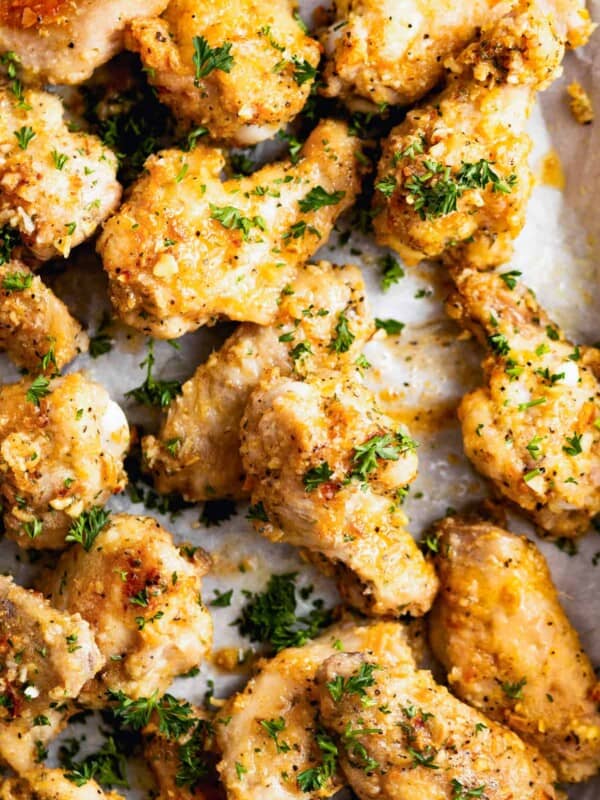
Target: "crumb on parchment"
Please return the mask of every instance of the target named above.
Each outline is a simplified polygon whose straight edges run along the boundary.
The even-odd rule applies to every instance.
[[[583,125],[592,123],[594,116],[594,111],[591,99],[589,95],[579,82],[573,82],[566,88],[570,99],[569,103],[571,112],[574,118],[578,123]]]

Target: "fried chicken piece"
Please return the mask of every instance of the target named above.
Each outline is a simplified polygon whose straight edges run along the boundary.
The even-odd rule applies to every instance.
[[[475,39],[480,28],[491,24],[509,9],[511,4],[497,0],[472,0],[466,4],[449,1],[413,0],[401,4],[376,0],[337,0],[333,5],[333,23],[320,34],[328,58],[324,72],[325,87],[323,93],[330,97],[340,97],[354,110],[373,110],[376,106],[414,103],[436,86],[444,76],[444,63],[447,58],[456,56]],[[555,12],[555,23],[566,27],[565,34],[570,46],[575,47],[585,44],[594,27],[582,0],[551,0],[543,5]]]
[[[322,721],[337,743],[340,764],[352,788],[361,800],[454,800],[458,797],[484,797],[488,800],[551,800],[557,797],[553,784],[556,776],[553,769],[535,749],[521,741],[517,735],[454,698],[445,687],[436,684],[430,672],[417,670],[410,659],[399,659],[391,665],[378,662],[376,658],[358,653],[339,653],[327,659],[316,675]]]
[[[524,225],[526,208],[534,180],[527,161],[532,142],[525,128],[537,91],[551,81],[559,70],[564,48],[550,17],[542,15],[537,7],[523,11],[520,6],[489,28],[450,65],[451,72],[447,88],[429,102],[409,112],[384,143],[376,184],[374,226],[378,243],[395,249],[410,266],[428,257],[484,269],[507,261],[512,253],[512,242]]]
[[[466,270],[457,277],[458,291],[448,301],[447,312],[465,327],[475,330],[490,350],[483,363],[485,385],[463,397],[459,410],[465,452],[478,470],[491,481],[496,491],[514,502],[544,530],[554,536],[573,537],[585,532],[591,520],[600,510],[600,417],[598,376],[600,372],[600,352],[593,348],[581,348],[570,343],[537,303],[532,292],[518,282],[513,271],[498,275]]]
[[[349,603],[370,615],[424,614],[430,607],[438,585],[432,567],[427,564],[406,527],[406,519],[397,501],[417,471],[416,443],[376,408],[373,395],[363,384],[357,371],[321,373],[304,381],[271,375],[251,394],[241,426],[241,455],[253,501],[269,522],[256,521],[258,530],[272,540],[281,540],[304,549],[322,570],[337,575],[340,592]]]
[[[271,137],[299,113],[307,100],[316,76],[320,58],[320,47],[316,41],[307,36],[293,15],[295,7],[291,0],[229,0],[225,3],[215,0],[171,0],[162,18],[146,18],[132,21],[126,39],[128,48],[139,53],[152,85],[157,88],[160,100],[170,107],[176,118],[197,126],[206,126],[211,136],[235,144],[247,146]]]
[[[126,482],[123,460],[129,445],[129,430],[124,414],[102,386],[88,379],[80,372],[50,380],[41,375],[34,379],[27,379],[0,388],[0,492],[7,535],[22,547],[60,549],[66,546],[65,536],[72,523],[81,513],[106,502],[111,494],[122,491]]]
[[[412,658],[407,641],[407,628],[399,623],[379,622],[364,624],[346,622],[331,628],[318,638],[301,647],[287,648],[271,659],[260,661],[258,673],[242,691],[230,698],[221,710],[215,723],[216,740],[223,759],[218,766],[229,800],[254,800],[258,797],[276,797],[280,800],[299,800],[303,798],[326,798],[336,793],[345,782],[341,773],[333,768],[321,787],[316,787],[307,795],[304,787],[311,772],[320,767],[327,752],[322,745],[328,739],[318,719],[318,694],[315,682],[316,673],[323,661],[341,650],[368,654],[382,664],[393,664],[397,659],[408,660]],[[228,720],[226,724],[218,720]]]
[[[435,557],[441,588],[430,618],[430,641],[437,657],[447,669],[450,686],[459,697],[492,718],[505,723],[542,752],[556,769],[560,780],[571,782],[585,780],[600,769],[600,688],[589,660],[561,605],[545,559],[534,543],[483,521],[473,521],[449,517],[437,526],[439,549]]]
[[[27,77],[62,84],[78,84],[90,77],[95,69],[118,53],[124,46],[124,30],[127,23],[136,17],[161,13],[169,0],[6,0],[0,6],[0,51],[13,51],[25,69]]]
[[[80,786],[65,777],[65,773],[58,769],[51,769],[43,767],[37,767],[26,772],[18,777],[4,779],[0,781],[0,800],[125,800],[122,796],[114,792],[104,791],[92,778]]]
[[[39,371],[52,372],[62,369],[80,353],[88,350],[89,340],[78,321],[72,317],[66,305],[22,262],[14,260],[0,266],[0,348],[6,351],[15,364],[31,372]]]
[[[18,231],[22,240],[37,258],[43,260],[58,256],[67,257],[71,249],[90,237],[101,223],[118,207],[122,189],[116,179],[117,160],[113,152],[104,147],[98,138],[90,134],[69,131],[63,117],[63,106],[58,96],[43,91],[25,90],[21,102],[6,84],[0,86],[0,227],[6,225]]]
[[[224,317],[265,325],[273,323],[278,313],[277,301],[283,288],[295,278],[297,271],[328,237],[338,216],[353,203],[360,186],[359,167],[355,157],[358,145],[343,122],[322,121],[306,141],[297,165],[287,161],[267,165],[249,177],[220,181],[225,157],[220,150],[199,144],[190,154],[170,149],[147,159],[145,176],[135,183],[129,199],[107,223],[97,245],[110,280],[111,297],[123,321],[158,338],[174,338]]]
[[[31,769],[42,754],[47,743],[65,727],[71,709],[69,701],[77,697],[83,685],[102,667],[104,660],[96,644],[88,623],[78,614],[68,614],[54,608],[39,594],[16,585],[10,577],[0,576],[0,720],[0,758],[16,771]]]
[[[212,625],[210,616],[201,599],[201,578],[207,571],[206,559],[187,560],[175,546],[171,535],[153,518],[119,514],[113,516],[94,541],[89,550],[76,545],[62,555],[55,570],[45,581],[44,588],[57,608],[79,614],[90,623],[106,663],[105,669],[83,689],[82,698],[88,704],[101,707],[106,704],[106,691],[121,692],[130,697],[149,697],[155,692],[163,693],[174,678],[196,666],[206,655],[212,641]]]
[[[176,739],[170,738],[162,732],[154,720],[143,731],[144,756],[156,779],[158,791],[158,800],[225,800],[225,793],[219,783],[216,768],[217,757],[214,751],[214,732],[212,715],[202,709],[191,706],[194,721],[188,732]]]
[[[143,440],[144,457],[155,478],[156,489],[161,493],[180,492],[189,501],[208,500],[215,497],[239,497],[244,495],[244,478],[239,449],[239,425],[249,396],[269,369],[277,367],[282,375],[296,374],[305,375],[320,368],[336,368],[355,361],[373,330],[373,322],[367,305],[365,287],[360,271],[353,266],[337,267],[325,261],[302,269],[294,283],[282,292],[276,321],[269,327],[261,327],[252,323],[243,323],[217,352],[211,356],[182,387],[182,394],[170,405],[158,439],[150,435]]]

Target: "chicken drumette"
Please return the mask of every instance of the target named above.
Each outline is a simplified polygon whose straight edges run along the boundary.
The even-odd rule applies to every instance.
[[[89,624],[78,614],[69,614],[52,607],[40,594],[26,590],[13,583],[12,578],[0,576],[0,712],[0,758],[18,772],[33,768],[37,759],[42,758],[46,745],[67,723],[69,715],[73,710],[70,701],[77,698],[85,682],[91,679],[105,662],[95,642]]]
[[[26,548],[65,548],[65,535],[76,518],[83,512],[103,503],[114,493],[122,491],[126,478],[123,468],[123,459],[129,445],[129,430],[124,414],[102,386],[86,378],[80,372],[52,379],[43,376],[0,387],[0,492],[7,535]]]
[[[134,186],[128,201],[107,223],[97,246],[110,280],[111,297],[123,321],[159,338],[173,338],[224,317],[266,325],[276,320],[280,293],[295,277],[297,270],[328,237],[339,215],[352,204],[360,187],[359,164],[355,157],[359,146],[343,122],[325,121],[319,124],[304,145],[297,165],[288,161],[267,165],[248,178],[220,180],[225,158],[220,150],[199,144],[190,154],[168,149],[146,161],[146,173]]]
[[[295,282],[283,290],[274,324],[263,328],[250,322],[242,324],[220,349],[211,356],[182,387],[182,395],[172,403],[158,438],[150,436],[143,440],[144,457],[155,477],[156,488],[163,493],[175,491],[182,493],[185,499],[195,501],[227,496],[244,496],[244,477],[239,451],[239,426],[249,396],[269,369],[277,367],[281,374],[305,375],[325,367],[334,368],[353,363],[373,330],[372,319],[367,306],[364,283],[359,270],[352,266],[338,267],[325,262],[303,268]]]
[[[198,665],[209,649],[212,641],[212,623],[201,597],[201,578],[207,570],[206,560],[198,555],[189,561],[178,551],[170,534],[152,518],[120,514],[109,519],[95,538],[76,545],[62,555],[55,570],[44,580],[43,587],[56,607],[80,615],[90,623],[107,664],[96,678],[84,687],[81,698],[90,705],[103,706],[107,701],[107,691],[137,698],[164,692],[174,678]]]
[[[225,3],[208,0],[171,0],[162,18],[137,19],[130,25],[126,41],[129,48],[139,52],[152,84],[157,87],[159,98],[170,107],[177,118],[196,125],[206,126],[213,137],[241,145],[249,145],[271,137],[301,111],[311,91],[320,58],[320,47],[316,41],[307,36],[294,16],[294,4],[289,0],[229,0]]]
[[[93,71],[123,48],[124,29],[128,21],[140,16],[162,13],[169,0],[5,0],[0,5],[0,50],[15,54],[29,77],[54,83],[77,84],[90,77]]]
[[[339,589],[349,603],[372,615],[424,614],[432,603],[437,586],[436,578],[406,527],[406,518],[400,508],[400,498],[417,471],[416,443],[376,408],[374,397],[363,384],[356,370],[320,373],[303,381],[271,375],[251,394],[241,426],[242,459],[256,512],[256,527],[269,538],[299,546],[323,569],[337,573]]]
[[[67,777],[61,770],[42,767],[29,770],[18,777],[0,780],[0,800],[123,800],[122,795],[109,791],[104,792],[95,780],[89,778],[83,785],[78,785]]]
[[[539,306],[532,292],[518,282],[512,270],[501,275],[465,270],[456,277],[458,290],[450,299],[447,307],[449,314],[467,328],[473,329],[490,350],[483,364],[486,385],[465,396],[459,408],[465,452],[478,470],[490,480],[497,491],[517,504],[543,529],[552,535],[572,537],[584,532],[592,519],[600,510],[600,419],[598,375],[600,368],[600,353],[596,349],[579,347],[570,343]]]
[[[541,751],[556,769],[561,780],[572,782],[586,779],[600,769],[600,688],[589,660],[561,605],[544,557],[533,543],[486,522],[447,517],[437,528],[438,550],[435,558],[441,589],[430,618],[430,640],[435,653],[447,669],[449,682],[459,697],[494,719],[504,722]]]

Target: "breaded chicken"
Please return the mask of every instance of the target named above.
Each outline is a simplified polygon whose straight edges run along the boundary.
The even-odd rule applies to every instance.
[[[378,171],[374,201],[376,241],[397,251],[409,266],[429,257],[473,266],[482,269],[502,263],[511,257],[513,240],[522,229],[533,182],[528,160],[532,142],[525,128],[537,91],[551,81],[559,70],[565,43],[558,35],[551,17],[542,15],[537,7],[523,11],[526,1],[494,25],[481,31],[479,39],[450,64],[451,71],[447,89],[424,105],[413,110],[385,141]]]
[[[478,470],[491,481],[495,490],[515,503],[550,535],[573,537],[586,531],[591,520],[600,510],[600,417],[599,398],[600,352],[593,348],[581,348],[571,343],[540,307],[531,291],[517,281],[513,271],[499,275],[466,270],[457,277],[458,292],[451,297],[447,306],[448,313],[465,327],[475,330],[490,351],[483,363],[485,385],[466,395],[459,408],[465,452]]]
[[[145,175],[134,184],[130,198],[107,223],[97,246],[109,277],[112,300],[121,318],[127,323],[158,338],[173,338],[224,317],[264,325],[274,323],[278,310],[277,302],[283,288],[294,280],[298,268],[326,241],[339,215],[353,203],[360,186],[359,167],[355,154],[359,145],[342,122],[322,121],[306,141],[297,165],[287,161],[267,165],[249,177],[222,181],[220,175],[225,162],[222,151],[199,144],[190,154],[169,149],[147,159]]]
[[[446,667],[451,688],[462,699],[494,719],[504,722],[541,751],[556,769],[560,780],[571,782],[585,780],[600,769],[600,687],[591,664],[561,605],[545,559],[533,543],[488,523],[449,517],[436,526],[439,546],[435,558],[441,589],[430,617],[430,640],[436,656]]]
[[[82,698],[88,704],[101,707],[106,704],[106,691],[121,692],[130,697],[149,697],[155,692],[162,694],[174,678],[198,665],[210,649],[212,638],[212,623],[201,597],[201,578],[207,570],[206,561],[200,557],[190,560],[181,555],[170,534],[153,518],[119,514],[112,517],[95,539],[89,549],[76,545],[62,555],[52,575],[46,578],[43,587],[56,607],[79,614],[90,623],[106,663],[105,669],[83,689]]]
[[[90,237],[119,203],[122,189],[116,179],[117,160],[113,152],[104,147],[98,138],[90,134],[69,131],[63,116],[64,109],[59,97],[44,91],[25,90],[21,102],[7,84],[0,85],[0,227],[7,225],[18,231],[23,242],[38,259],[44,260],[58,256],[67,257],[71,249]]]
[[[0,266],[0,348],[6,351],[15,364],[31,372],[41,372],[52,373],[63,368],[80,353],[88,350],[89,340],[78,321],[72,317],[66,305],[22,262],[14,259]]]
[[[277,367],[282,375],[306,375],[320,368],[335,368],[354,363],[374,328],[367,304],[364,282],[359,270],[353,266],[337,267],[325,261],[302,270],[293,284],[284,289],[280,299],[277,317],[272,327],[261,327],[252,323],[243,323],[217,352],[211,356],[182,387],[182,393],[170,406],[158,438],[149,435],[143,441],[144,457],[155,478],[155,486],[160,493],[180,492],[186,500],[196,501],[228,496],[243,497],[243,471],[239,454],[239,425],[249,396],[267,370]]]
[[[373,395],[363,384],[357,371],[325,372],[304,381],[271,375],[251,394],[241,426],[241,454],[253,503],[261,510],[255,526],[267,537],[301,547],[324,571],[337,574],[339,590],[347,601],[367,614],[396,616],[407,613],[417,616],[429,610],[437,588],[436,578],[406,527],[406,518],[399,506],[407,484],[415,478],[417,469],[416,442],[377,409]]]
[[[60,84],[77,84],[90,77],[94,69],[107,61],[123,48],[124,29],[128,21],[140,16],[162,13],[169,0],[4,0],[0,5],[0,51],[13,51],[22,64],[28,77]]]
[[[52,379],[41,376],[0,387],[0,492],[7,535],[25,548],[46,548],[61,549],[66,546],[65,536],[76,518],[83,512],[106,502],[110,495],[123,490],[126,480],[122,462],[129,445],[129,429],[124,414],[102,386],[77,373]]]
[[[28,771],[18,777],[0,779],[0,800],[123,800],[122,796],[115,792],[105,791],[92,779],[80,786],[68,779],[61,770],[39,767]]]
[[[410,659],[398,659],[392,666],[379,662],[373,657],[358,653],[339,653],[327,659],[317,674],[321,718],[324,726],[334,737],[340,764],[353,790],[361,800],[455,800],[459,798],[484,797],[488,800],[552,800],[557,797],[553,784],[556,776],[553,769],[535,749],[521,741],[517,735],[454,698],[446,688],[435,683],[430,672],[416,670]]]
[[[177,739],[169,738],[154,720],[143,730],[143,754],[155,777],[159,791],[158,800],[225,800],[225,792],[219,783],[216,768],[217,757],[214,751],[214,741],[213,716],[205,710],[192,706],[192,715],[195,721],[187,732]],[[217,724],[223,724],[220,713],[217,718]]]
[[[459,4],[451,0],[410,0],[400,3],[389,0],[337,0],[333,4],[331,25],[320,33],[327,57],[324,73],[325,86],[323,93],[327,96],[339,96],[354,110],[372,110],[376,106],[414,103],[435,87],[444,76],[444,61],[449,57],[456,56],[475,39],[479,29],[492,23],[509,10],[512,3],[499,0],[475,0]],[[570,46],[575,47],[585,44],[593,28],[583,0],[549,0],[542,5],[553,10]]]
[[[102,667],[104,660],[96,644],[88,623],[78,614],[68,614],[54,608],[38,593],[26,590],[13,583],[12,578],[0,576],[0,718],[0,759],[19,772],[33,768],[36,761],[41,759],[47,743],[64,728],[72,708],[69,701],[77,697],[82,687]]]
[[[135,20],[129,27],[126,39],[127,48],[139,52],[151,84],[157,88],[160,100],[170,107],[176,118],[197,126],[206,126],[212,137],[239,145],[250,145],[271,137],[301,111],[311,91],[320,61],[320,46],[308,36],[294,17],[295,4],[289,0],[171,0],[163,16]]]
[[[215,719],[215,732],[222,759],[218,767],[229,800],[255,800],[259,797],[293,800],[330,797],[346,783],[340,771],[335,768],[325,775],[322,784],[306,794],[305,784],[311,773],[320,768],[327,753],[323,743],[328,740],[318,718],[318,694],[315,682],[316,673],[323,661],[339,651],[363,653],[383,664],[392,665],[397,659],[408,660],[412,658],[407,642],[407,629],[399,623],[383,622],[357,625],[349,621],[330,628],[318,638],[301,647],[287,648],[271,659],[260,661],[258,673],[243,690],[229,699]]]

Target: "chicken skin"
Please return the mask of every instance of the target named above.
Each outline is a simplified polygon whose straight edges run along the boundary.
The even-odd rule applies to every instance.
[[[139,52],[151,84],[157,88],[159,99],[171,108],[176,118],[197,126],[206,126],[212,137],[242,146],[251,145],[271,137],[301,111],[310,93],[320,60],[320,47],[316,41],[307,36],[293,15],[296,6],[289,0],[171,0],[162,18],[135,19],[129,27],[126,42],[129,49]]]
[[[210,648],[212,637],[212,620],[201,599],[201,578],[207,570],[205,561],[199,557],[190,561],[183,556],[175,546],[171,535],[152,518],[118,514],[111,518],[87,549],[76,545],[62,555],[55,570],[42,585],[56,607],[80,615],[89,622],[106,662],[105,669],[83,688],[82,699],[92,706],[106,706],[106,691],[121,692],[130,697],[149,697],[155,692],[162,694],[174,678],[198,665]]]
[[[561,781],[584,781],[600,769],[600,688],[589,660],[561,605],[544,557],[533,543],[486,522],[446,518],[437,528],[439,547],[435,558],[441,589],[430,618],[430,640],[436,655],[446,668],[451,688],[462,699],[494,719],[505,723],[542,752],[556,769]]]
[[[264,536],[301,547],[322,570],[337,575],[339,589],[347,602],[369,615],[423,614],[429,609],[437,588],[436,578],[406,527],[406,519],[398,503],[417,470],[416,443],[376,408],[373,395],[362,383],[357,371],[321,373],[304,381],[272,375],[251,394],[241,426],[241,454],[253,503],[261,511],[255,524]]]
[[[524,225],[526,208],[534,180],[527,161],[532,142],[525,128],[537,90],[548,84],[559,70],[564,48],[551,17],[545,16],[526,2],[488,29],[450,65],[451,72],[447,88],[428,103],[409,112],[405,120],[391,132],[384,144],[378,171],[374,201],[376,241],[397,251],[409,266],[428,258],[484,269],[507,261],[512,253],[512,242]]]
[[[88,350],[89,340],[78,321],[72,317],[66,305],[36,276],[21,261],[14,260],[0,266],[0,348],[6,351],[15,364],[30,372],[41,371],[52,373],[63,368],[80,353]]]
[[[320,34],[328,58],[324,72],[324,95],[341,97],[353,110],[372,110],[383,105],[407,105],[415,102],[436,86],[443,77],[445,59],[456,56],[475,39],[479,29],[494,22],[510,8],[510,3],[493,0],[473,0],[467,3],[457,3],[450,0],[413,0],[403,3],[375,0],[336,0],[333,5],[334,22]],[[566,28],[565,35],[570,46],[575,47],[585,44],[593,28],[582,0],[551,0],[544,5],[556,11],[556,16]]]
[[[359,653],[339,653],[327,659],[317,674],[321,718],[324,726],[333,736],[339,753],[339,762],[353,790],[361,800],[455,800],[459,798],[484,797],[488,800],[552,800],[557,797],[553,784],[555,777],[553,769],[535,749],[521,741],[517,735],[454,698],[445,687],[436,684],[430,672],[417,670],[410,658],[388,665]]]
[[[353,266],[338,267],[325,262],[303,268],[294,283],[282,292],[275,323],[267,328],[250,323],[243,323],[217,352],[213,353],[182,388],[182,394],[170,406],[158,439],[149,435],[143,441],[144,458],[155,477],[155,486],[160,493],[179,492],[189,501],[208,500],[217,497],[239,497],[244,495],[244,479],[239,450],[239,425],[249,396],[268,370],[277,367],[282,375],[296,374],[306,375],[320,368],[332,368],[354,363],[374,327],[367,303],[364,283],[359,270]],[[340,329],[346,335],[342,341],[339,335]]]
[[[104,388],[78,373],[52,379],[40,376],[0,387],[0,492],[7,535],[22,547],[62,549],[66,546],[65,537],[70,527],[81,513],[106,502],[112,493],[123,491],[126,482],[123,460],[129,445],[129,429],[123,413],[118,405],[112,401]]]
[[[124,29],[128,21],[140,16],[161,13],[169,0],[5,0],[0,6],[0,51],[10,51],[16,54],[25,71],[27,77],[58,84],[76,84],[88,79],[96,68],[107,61],[123,48]]]
[[[479,471],[491,481],[495,490],[515,503],[550,535],[573,537],[585,532],[591,520],[600,510],[600,463],[599,394],[600,352],[593,348],[581,348],[570,343],[539,306],[532,293],[516,280],[513,271],[500,275],[466,270],[457,276],[458,291],[450,299],[447,306],[449,314],[461,324],[477,333],[490,350],[483,364],[485,386],[465,395],[459,407],[465,453]]]
[[[83,685],[95,675],[104,662],[88,623],[77,614],[67,614],[52,607],[40,594],[26,590],[15,584],[10,577],[0,576],[0,730],[0,759],[19,772],[33,768],[36,761],[43,757],[45,746],[66,724],[71,709],[68,701],[77,697]]]
[[[129,199],[107,223],[97,246],[109,277],[112,300],[123,321],[158,338],[174,338],[224,317],[265,325],[274,323],[278,312],[277,302],[284,287],[294,280],[298,268],[326,241],[338,216],[352,204],[360,186],[357,143],[343,122],[325,121],[319,124],[303,147],[299,163],[283,162],[267,165],[249,177],[222,181],[219,176],[225,164],[222,151],[199,144],[190,154],[170,149],[147,159],[146,173],[134,186]]]
[[[67,778],[61,770],[39,767],[28,771],[18,777],[0,779],[0,800],[123,800],[122,796],[114,792],[103,791],[94,779],[90,779],[84,784],[79,786]]]
[[[326,749],[322,745],[328,740],[318,718],[318,694],[315,681],[317,671],[323,661],[341,650],[365,653],[382,664],[392,665],[398,658],[411,659],[405,626],[398,623],[380,622],[359,625],[349,622],[333,626],[318,638],[301,647],[287,648],[271,659],[260,661],[258,673],[241,692],[230,698],[218,715],[215,726],[217,745],[223,757],[218,767],[229,800],[252,800],[266,796],[280,800],[299,800],[303,798],[326,798],[336,793],[345,783],[343,775],[334,768],[318,788],[313,786],[308,795],[305,786],[309,775],[321,766]],[[226,724],[218,720],[228,720]]]
[[[24,90],[21,102],[5,83],[0,86],[0,227],[6,225],[18,231],[23,242],[38,259],[44,260],[55,257],[67,257],[72,248],[89,238],[97,228],[118,206],[122,189],[116,179],[117,159],[95,136],[85,133],[70,132],[63,118],[64,109],[58,97],[45,91]]]

